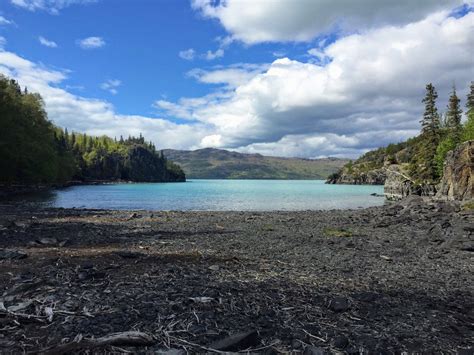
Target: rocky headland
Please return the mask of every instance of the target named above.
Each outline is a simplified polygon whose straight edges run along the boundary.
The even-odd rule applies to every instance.
[[[416,195],[451,200],[468,201],[474,199],[474,141],[468,141],[461,144],[455,149],[448,154],[444,164],[442,177],[439,184],[427,183],[417,181],[410,177],[409,164],[400,159],[401,163],[392,163],[394,159],[387,155],[382,158],[378,157],[379,162],[370,161],[372,168],[367,159],[363,159],[355,164],[350,164],[328,178],[327,183],[332,184],[357,184],[384,185],[384,193],[387,199],[392,200],[399,200],[411,195]],[[403,149],[399,153],[407,154]]]

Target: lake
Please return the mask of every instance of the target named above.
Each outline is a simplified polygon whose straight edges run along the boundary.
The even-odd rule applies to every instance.
[[[106,209],[184,210],[240,211],[305,210],[336,209],[350,209],[382,205],[384,204],[384,198],[371,196],[372,193],[383,194],[383,186],[355,185],[326,185],[323,180],[190,180],[185,183],[130,183],[99,185],[88,185],[76,186],[55,190],[35,198],[50,207]]]

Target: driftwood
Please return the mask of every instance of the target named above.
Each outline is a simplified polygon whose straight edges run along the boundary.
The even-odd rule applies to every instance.
[[[77,335],[73,341],[65,344],[63,344],[40,351],[35,351],[35,353],[39,353],[45,355],[58,355],[65,354],[80,350],[88,350],[100,347],[109,346],[153,346],[156,342],[156,338],[149,334],[136,331],[126,331],[128,332],[113,333],[96,339],[92,338],[83,338],[81,334]]]

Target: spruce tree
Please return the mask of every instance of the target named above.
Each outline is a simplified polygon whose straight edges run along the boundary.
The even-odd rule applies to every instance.
[[[438,178],[438,174],[435,159],[436,150],[440,139],[440,117],[436,105],[436,100],[438,97],[435,87],[431,83],[426,86],[426,96],[422,101],[425,105],[425,109],[423,117],[421,121],[422,129],[422,137],[420,150],[418,155],[416,158],[416,165],[412,169],[413,174],[419,179],[433,181]]]
[[[467,100],[466,104],[467,112],[466,110],[467,121],[464,126],[463,128],[463,132],[462,139],[464,141],[470,140],[474,140],[474,81],[472,81],[470,87],[470,91],[467,96]]]
[[[460,107],[460,100],[457,96],[456,89],[453,85],[453,90],[450,96],[447,109],[447,127],[455,145],[456,144],[460,143],[461,139],[462,128],[461,121],[462,115],[462,111]]]

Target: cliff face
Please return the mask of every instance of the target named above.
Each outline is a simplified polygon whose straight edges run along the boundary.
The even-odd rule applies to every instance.
[[[410,195],[429,196],[434,196],[436,192],[436,186],[429,184],[417,184],[410,178],[407,172],[408,168],[407,164],[393,164],[386,167],[386,179],[384,185],[384,191],[385,197],[389,200],[400,200]]]
[[[444,164],[443,178],[442,178],[437,195],[437,197],[442,199],[466,201],[474,198],[474,140],[463,143],[454,150],[448,153],[447,157]]]

